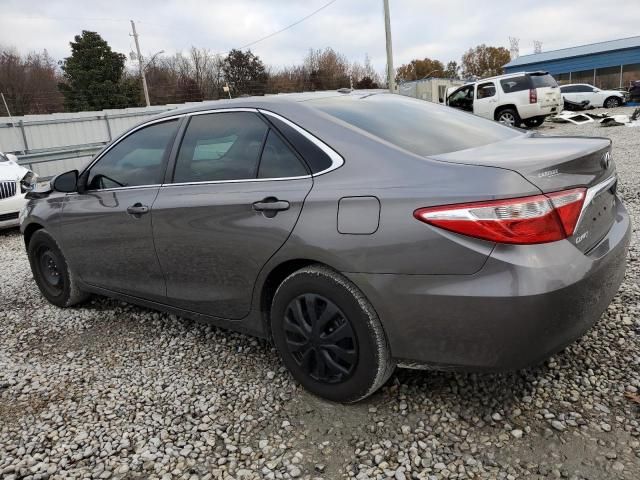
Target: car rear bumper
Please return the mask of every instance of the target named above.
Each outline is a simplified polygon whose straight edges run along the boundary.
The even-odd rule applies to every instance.
[[[481,271],[473,275],[421,275],[347,274],[364,292],[376,308],[390,343],[393,357],[403,366],[428,366],[441,369],[488,370],[512,370],[538,363],[582,336],[600,317],[617,291],[624,277],[627,249],[631,232],[630,218],[619,201],[615,223],[605,238],[585,256],[567,241],[527,246],[497,245]]]

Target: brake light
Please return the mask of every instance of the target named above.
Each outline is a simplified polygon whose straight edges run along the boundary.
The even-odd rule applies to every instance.
[[[550,194],[502,200],[422,208],[415,211],[414,217],[423,222],[453,232],[498,243],[517,244],[537,244],[561,240],[573,234],[583,206],[586,189],[580,188]]]
[[[531,88],[529,91],[529,100],[530,104],[538,103],[537,102],[537,89],[535,88]]]

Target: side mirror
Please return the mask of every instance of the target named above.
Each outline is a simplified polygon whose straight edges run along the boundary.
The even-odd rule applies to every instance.
[[[51,183],[53,188],[53,190],[64,193],[71,193],[77,191],[78,181],[78,170],[71,170],[73,171],[66,172],[59,175],[54,178]]]

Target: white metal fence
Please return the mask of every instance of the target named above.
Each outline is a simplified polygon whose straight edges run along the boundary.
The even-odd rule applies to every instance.
[[[42,115],[30,115],[19,117],[0,117],[0,151],[17,155],[20,163],[30,168],[43,177],[49,177],[68,170],[84,167],[97,151],[119,134],[153,115],[180,107],[185,105],[168,105],[87,112],[61,113]]]

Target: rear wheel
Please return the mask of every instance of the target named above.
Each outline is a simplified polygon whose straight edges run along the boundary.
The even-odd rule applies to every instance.
[[[285,279],[276,291],[271,310],[271,328],[274,341],[284,363],[297,381],[314,394],[332,401],[351,403],[366,398],[384,384],[395,368],[381,324],[372,306],[354,284],[341,275],[328,268],[319,266],[304,268],[295,272]]]
[[[31,237],[27,250],[32,271],[35,281],[44,297],[51,303],[60,307],[68,307],[85,301],[90,295],[79,289],[74,274],[70,271],[64,255],[53,237],[45,230],[38,230]]]
[[[537,116],[539,117],[535,117],[529,118],[524,120],[524,124],[529,128],[538,127],[544,123],[545,117],[543,116]]]
[[[619,107],[622,103],[620,99],[616,97],[610,97],[605,100],[604,105],[605,108],[614,108]]]
[[[496,115],[496,120],[501,123],[508,126],[514,127],[518,127],[521,122],[518,112],[514,109],[510,108],[506,108],[499,111]]]

